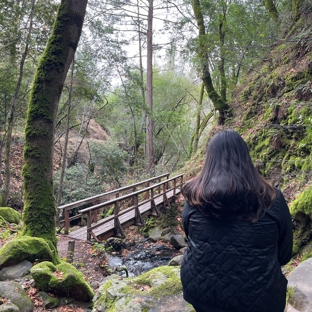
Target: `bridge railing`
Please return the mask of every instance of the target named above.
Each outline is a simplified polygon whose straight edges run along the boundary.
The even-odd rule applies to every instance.
[[[167,195],[171,190],[172,196],[176,196],[183,186],[183,174],[173,177],[129,194],[86,208],[79,211],[81,213],[87,215],[87,240],[91,240],[91,235],[95,240],[99,240],[92,230],[114,220],[114,227],[115,235],[118,236],[125,237],[124,231],[119,219],[121,216],[134,210],[134,214],[135,224],[143,224],[143,220],[139,208],[146,203],[150,203],[150,210],[157,215],[159,214],[157,206],[157,199],[161,199],[160,202],[164,205],[170,206]],[[92,212],[100,208],[109,207],[114,206],[114,214],[99,221],[95,224],[92,224]],[[129,202],[133,203],[130,207],[128,206]]]
[[[169,173],[164,173],[164,174],[154,177],[123,187],[116,189],[103,193],[90,197],[86,198],[70,203],[57,207],[59,212],[64,212],[64,219],[60,223],[60,227],[59,232],[64,228],[64,233],[67,234],[69,233],[70,221],[82,218],[82,213],[79,212],[77,215],[70,216],[71,211],[80,207],[91,204],[93,208],[95,203],[98,204],[105,201],[110,200],[112,196],[119,197],[128,193],[135,192],[138,188],[142,188],[150,186],[151,184],[160,182],[164,179],[169,179]],[[92,216],[94,221],[96,220],[98,211],[94,210]]]

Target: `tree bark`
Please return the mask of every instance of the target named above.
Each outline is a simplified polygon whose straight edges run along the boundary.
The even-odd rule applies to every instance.
[[[193,0],[192,4],[194,13],[198,27],[199,31],[199,36],[198,38],[199,44],[197,52],[201,64],[202,80],[208,95],[214,106],[215,110],[219,110],[219,118],[218,122],[220,125],[224,124],[225,119],[226,115],[226,111],[229,109],[228,105],[221,97],[214,88],[209,68],[209,57],[205,45],[205,29],[204,20],[201,7],[200,0]]]
[[[24,179],[24,187],[23,235],[45,238],[56,249],[57,239],[56,241],[55,226],[56,208],[53,190],[53,149],[55,120],[60,98],[67,72],[73,59],[78,43],[80,37],[88,0],[62,0],[59,7],[53,30],[37,69],[30,97],[25,130],[25,137],[24,156],[25,164],[22,172]]]
[[[303,4],[303,0],[292,0],[292,12],[294,21],[297,21],[299,19],[300,15],[300,10],[299,10],[301,5]]]
[[[4,154],[4,168],[5,174],[3,194],[2,201],[2,206],[6,206],[7,204],[10,191],[11,174],[10,161],[11,149],[12,135],[15,118],[15,112],[17,108],[18,102],[18,97],[19,95],[24,73],[24,65],[28,54],[30,39],[31,41],[31,37],[33,22],[33,18],[36,0],[33,0],[31,4],[31,10],[29,18],[29,25],[25,48],[20,61],[19,74],[18,80],[16,86],[14,95],[12,100],[9,114],[8,119],[8,124],[6,133],[5,137]]]
[[[139,22],[140,16],[140,11],[139,0],[137,0],[137,6],[138,32],[138,38],[139,58],[139,62],[140,80],[141,78],[140,86],[143,106],[142,115],[141,132],[146,132],[146,120],[147,116],[146,111],[146,98],[145,94],[144,73],[143,65],[142,48],[142,37],[140,21]],[[138,151],[139,147],[138,145],[135,150]],[[141,141],[140,144],[141,146]]]
[[[226,16],[225,11],[223,14],[219,16],[219,29],[220,49],[220,60],[218,65],[218,69],[220,74],[221,85],[220,90],[220,94],[223,101],[226,102],[227,100],[227,83],[225,71],[225,67],[224,46],[225,42],[226,26]]]
[[[188,157],[190,158],[192,155],[192,154],[196,152],[198,148],[199,139],[199,135],[201,119],[201,115],[202,105],[204,93],[204,85],[202,82],[200,93],[198,102],[197,107],[196,120],[195,129],[190,141],[189,149],[189,153]]]
[[[279,15],[276,7],[273,1],[274,0],[264,0],[263,2],[266,9],[270,17],[276,22],[279,20]]]
[[[59,186],[59,190],[58,190],[56,206],[60,206],[62,198],[62,194],[64,179],[66,166],[67,158],[66,160],[67,155],[67,151],[69,135],[70,123],[70,116],[72,99],[72,95],[74,76],[74,70],[75,62],[73,58],[71,69],[70,83],[69,87],[68,102],[67,112],[66,125],[66,129],[64,142],[64,146],[62,160],[60,179]],[[57,215],[56,220],[59,225],[59,217],[57,213]]]
[[[153,127],[154,129],[153,122],[153,64],[152,60],[153,54],[153,0],[149,0],[148,19],[147,42],[147,101],[149,110],[147,116],[147,146],[146,150],[147,166],[147,172],[150,173],[153,171],[154,163],[154,159],[155,157],[154,152]]]

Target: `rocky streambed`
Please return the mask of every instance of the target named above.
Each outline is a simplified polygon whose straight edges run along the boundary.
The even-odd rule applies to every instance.
[[[183,236],[180,234],[169,234],[161,235],[161,229],[155,228],[151,232],[148,238],[140,237],[133,241],[126,243],[122,239],[116,238],[111,238],[107,240],[106,245],[107,248],[112,250],[107,252],[107,258],[109,267],[114,271],[119,272],[118,274],[122,276],[137,276],[156,267],[168,265],[172,259],[177,259],[176,257],[182,257],[186,243]]]

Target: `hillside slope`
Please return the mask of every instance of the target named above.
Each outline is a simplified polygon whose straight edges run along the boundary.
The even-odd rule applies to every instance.
[[[294,220],[295,232],[295,239],[294,254],[300,253],[308,257],[310,248],[309,244],[312,238],[312,225],[311,221],[312,211],[312,158],[312,29],[312,12],[306,11],[285,37],[275,44],[267,59],[250,71],[240,84],[232,96],[233,101],[231,105],[233,112],[233,117],[227,121],[226,127],[236,129],[243,137],[249,146],[252,158],[256,166],[271,183],[282,190],[291,208]],[[198,173],[202,166],[203,160],[202,152],[201,152],[185,166],[186,179]],[[299,197],[298,199],[293,206],[294,200]]]

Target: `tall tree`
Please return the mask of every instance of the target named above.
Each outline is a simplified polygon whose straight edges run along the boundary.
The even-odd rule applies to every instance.
[[[197,52],[200,64],[201,73],[203,82],[207,93],[214,105],[215,110],[219,110],[219,117],[218,124],[224,124],[226,113],[229,107],[227,103],[223,100],[214,87],[209,67],[209,56],[207,50],[205,39],[206,33],[204,21],[204,17],[202,11],[200,0],[193,0],[192,4],[194,13],[198,27],[199,34],[198,39],[198,48]]]
[[[58,194],[56,204],[59,207],[62,199],[62,191],[64,179],[66,165],[67,155],[68,142],[69,136],[70,118],[70,114],[72,102],[72,92],[73,88],[74,72],[74,63],[75,65],[74,58],[72,64],[71,68],[70,81],[69,85],[67,111],[66,121],[65,134],[63,153],[62,158],[61,170],[60,177]],[[57,222],[59,222],[59,219],[57,215]]]
[[[270,17],[276,22],[277,22],[279,18],[279,14],[277,9],[273,1],[274,0],[263,0],[264,5]]]
[[[292,8],[293,18],[296,22],[299,18],[300,14],[300,7],[303,5],[304,1],[302,0],[292,0]]]
[[[19,75],[14,94],[11,104],[10,110],[8,118],[8,124],[5,141],[5,155],[4,159],[5,169],[5,177],[3,194],[2,201],[2,205],[6,206],[7,204],[10,188],[11,173],[10,162],[11,149],[12,135],[16,112],[18,103],[18,99],[23,78],[24,72],[24,66],[26,59],[28,55],[29,46],[31,38],[33,25],[33,18],[36,0],[32,0],[31,6],[31,10],[29,18],[29,24],[27,37],[24,51],[21,58],[20,62],[19,71]]]
[[[148,15],[147,43],[147,101],[149,110],[147,116],[147,145],[146,150],[147,170],[150,174],[153,169],[154,163],[154,135],[153,130],[154,132],[153,117],[153,0],[149,0]]]
[[[67,73],[74,56],[80,36],[82,28],[88,0],[62,0],[59,7],[53,30],[37,69],[30,98],[25,129],[25,137],[24,156],[25,164],[23,168],[24,186],[24,204],[23,219],[24,223],[23,232],[24,235],[39,237],[46,239],[56,247],[55,223],[56,213],[55,199],[53,193],[53,184],[52,180],[53,168],[53,149],[55,122],[59,101]]]
[[[4,170],[0,170],[4,175],[4,184],[2,188],[2,175],[0,175],[0,181],[2,200],[2,205],[12,204],[11,200],[14,195],[10,191],[11,185],[11,177],[12,169],[10,164],[11,154],[11,143],[14,131],[18,133],[21,126],[24,127],[31,80],[37,64],[38,56],[42,54],[43,46],[46,42],[55,17],[56,10],[56,6],[53,1],[48,3],[34,0],[29,1],[21,0],[9,1],[11,0],[4,0],[0,2],[0,56],[1,60],[0,87],[0,92],[1,96],[0,103],[1,118],[0,141],[0,167],[4,164]],[[22,197],[16,198],[15,204],[22,203]],[[2,154],[2,148],[4,148],[4,152]],[[2,161],[2,155],[4,158],[3,163]]]

